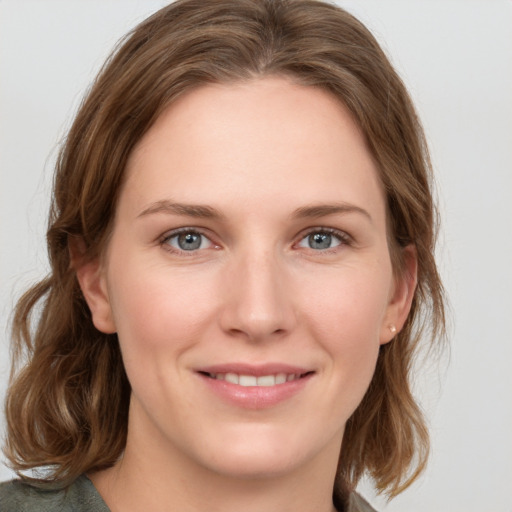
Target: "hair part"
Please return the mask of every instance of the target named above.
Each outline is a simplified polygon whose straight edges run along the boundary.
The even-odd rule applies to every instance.
[[[313,0],[179,0],[149,17],[122,40],[99,74],[77,114],[57,161],[47,240],[51,270],[49,276],[27,292],[18,302],[13,323],[14,364],[6,402],[7,424],[6,455],[16,472],[42,467],[51,469],[45,479],[65,485],[83,473],[112,466],[122,454],[126,440],[130,387],[123,365],[117,336],[96,331],[71,264],[70,247],[75,239],[83,241],[85,260],[100,257],[108,241],[127,161],[135,146],[160,115],[176,98],[204,84],[242,81],[269,76],[285,76],[298,83],[327,90],[349,109],[365,136],[370,151],[376,161],[387,202],[390,252],[395,273],[404,272],[404,246],[413,245],[417,253],[418,282],[410,314],[403,329],[393,341],[381,347],[375,374],[364,399],[346,425],[336,482],[340,490],[353,489],[365,471],[373,477],[378,490],[393,497],[413,482],[425,466],[429,449],[428,433],[422,413],[411,392],[411,371],[421,339],[436,345],[445,332],[443,289],[434,258],[437,218],[432,189],[432,173],[424,134],[406,89],[371,33],[357,20],[339,7]],[[30,316],[39,303],[43,307],[34,323]],[[27,363],[14,371],[26,357]]]

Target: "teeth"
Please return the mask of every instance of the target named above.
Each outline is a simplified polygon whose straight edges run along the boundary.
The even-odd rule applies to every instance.
[[[257,378],[254,376],[244,375],[240,375],[239,378],[239,385],[244,386],[256,386],[257,384]]]
[[[245,387],[254,386],[268,387],[292,381],[300,378],[300,374],[290,374],[280,373],[273,375],[265,375],[256,377],[252,375],[241,375],[233,373],[216,373],[209,376],[217,380],[224,380],[230,383],[240,385]]]
[[[275,376],[271,375],[266,375],[268,376],[261,376],[257,378],[257,385],[260,386],[273,386],[276,384],[276,380]]]
[[[281,384],[286,382],[287,378],[286,374],[282,373],[280,373],[276,375],[275,382],[277,384]]]
[[[225,379],[226,381],[234,384],[238,384],[239,382],[239,378],[237,374],[231,373],[226,373],[225,375]],[[218,377],[216,374],[216,378],[218,379]]]

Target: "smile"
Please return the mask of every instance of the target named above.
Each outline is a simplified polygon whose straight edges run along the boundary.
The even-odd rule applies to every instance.
[[[299,379],[306,374],[291,374],[281,373],[257,376],[233,373],[229,372],[230,373],[208,373],[208,377],[217,380],[223,380],[230,383],[245,387],[270,387]]]
[[[211,392],[222,400],[238,408],[253,409],[266,409],[284,402],[301,393],[303,389],[309,385],[317,371],[309,368],[281,363],[250,364],[239,362],[230,362],[206,367],[195,368],[195,372]]]

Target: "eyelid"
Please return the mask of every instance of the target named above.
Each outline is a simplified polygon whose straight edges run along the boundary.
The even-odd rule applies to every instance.
[[[209,248],[219,249],[220,245],[214,239],[209,230],[199,227],[193,226],[184,226],[167,231],[158,238],[158,243],[162,246],[169,252],[187,256],[191,256],[207,249],[201,249],[190,251],[183,250],[172,247],[167,243],[170,239],[183,233],[196,233],[206,238],[213,245]],[[302,231],[297,235],[296,240],[293,245],[295,246],[308,236],[314,233],[327,233],[336,237],[340,242],[339,246],[322,250],[309,249],[317,253],[327,253],[336,251],[338,247],[348,246],[353,245],[354,241],[353,237],[345,231],[335,228],[323,226],[315,226]]]
[[[298,244],[308,236],[314,233],[326,233],[334,236],[340,240],[340,246],[335,247],[322,250],[321,251],[312,249],[310,250],[320,253],[326,253],[331,252],[337,249],[337,247],[348,246],[352,245],[354,242],[354,238],[345,231],[338,229],[330,227],[320,226],[309,228],[302,232],[298,235],[297,240],[294,245]]]
[[[173,229],[166,232],[158,238],[158,243],[166,250],[172,253],[188,256],[191,256],[205,250],[203,249],[188,251],[173,247],[167,243],[169,240],[183,233],[196,233],[206,238],[211,244],[213,246],[208,248],[218,249],[221,246],[212,239],[213,238],[209,231],[199,227],[185,226],[183,227]]]

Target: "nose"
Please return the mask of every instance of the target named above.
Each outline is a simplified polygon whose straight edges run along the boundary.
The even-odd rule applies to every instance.
[[[226,269],[223,286],[225,298],[220,316],[220,323],[223,330],[233,336],[237,336],[252,341],[261,341],[282,337],[292,331],[297,321],[293,300],[293,292],[290,281],[281,263],[269,251],[261,254],[253,254],[240,258]]]

